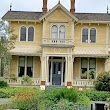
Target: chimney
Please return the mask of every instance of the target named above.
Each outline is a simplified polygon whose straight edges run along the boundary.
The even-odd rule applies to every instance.
[[[43,6],[42,10],[45,14],[47,11],[47,0],[43,0]]]
[[[71,4],[71,6],[70,13],[73,14],[75,13],[75,0],[70,0]]]

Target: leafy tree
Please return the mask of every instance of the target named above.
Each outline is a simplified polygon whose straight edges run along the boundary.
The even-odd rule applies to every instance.
[[[95,82],[94,81],[95,88],[96,90],[103,91],[110,91],[110,72],[103,72],[99,74]]]
[[[13,33],[14,29],[5,21],[0,21],[0,76],[4,77],[7,76],[7,75],[9,72],[11,57],[10,50],[14,48],[15,41],[17,37],[18,36]]]

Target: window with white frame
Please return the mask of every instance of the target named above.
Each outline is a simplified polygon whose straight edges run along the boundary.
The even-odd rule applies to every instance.
[[[83,42],[87,43],[88,41],[88,29],[87,28],[83,28],[82,31],[82,42]]]
[[[24,26],[23,25],[20,29],[20,41],[26,41],[26,27]]]
[[[56,38],[65,39],[65,34],[66,30],[64,25],[56,26],[58,25],[53,25],[52,27],[52,31],[51,32],[52,38]]]
[[[53,25],[52,28],[52,38],[58,38],[58,27],[55,25]]]
[[[19,61],[18,72],[18,76],[21,77],[24,75],[29,75],[27,76],[33,77],[33,57],[31,56],[26,57],[24,56],[19,56]]]
[[[81,58],[81,79],[94,79],[95,78],[96,64],[96,59],[94,58]]]
[[[33,27],[29,27],[28,30],[28,41],[33,41],[34,35],[34,28]]]
[[[95,43],[96,41],[96,29],[94,28],[89,29],[87,28],[83,28],[82,31],[82,43]]]
[[[29,28],[27,28],[24,26],[23,25],[20,29],[20,41],[33,41],[34,39],[34,29],[31,25]]]

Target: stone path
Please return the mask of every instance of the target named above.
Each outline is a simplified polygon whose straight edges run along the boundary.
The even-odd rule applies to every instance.
[[[8,98],[7,98],[0,98],[0,105],[5,103],[10,101],[9,100]]]

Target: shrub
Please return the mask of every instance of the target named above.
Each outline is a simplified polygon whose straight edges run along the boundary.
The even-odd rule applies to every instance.
[[[106,91],[98,91],[93,89],[89,90],[86,90],[86,89],[82,92],[83,91],[79,91],[79,96],[83,96],[81,95],[89,97],[91,101],[106,101],[107,99],[110,95],[110,93]]]
[[[94,81],[95,88],[96,90],[103,91],[110,91],[110,72],[103,72],[99,74],[95,82]]]
[[[0,81],[0,88],[7,87],[8,87],[8,86],[7,82],[3,81]]]

